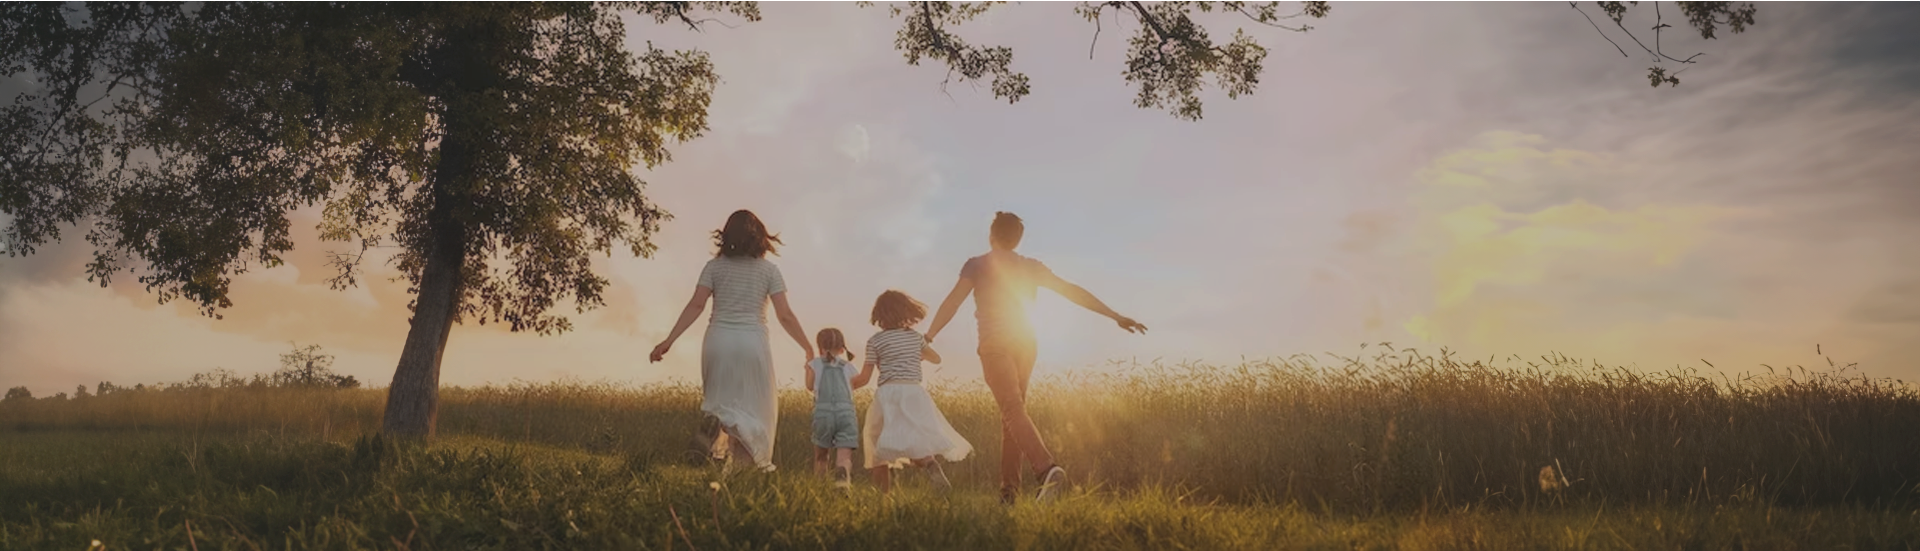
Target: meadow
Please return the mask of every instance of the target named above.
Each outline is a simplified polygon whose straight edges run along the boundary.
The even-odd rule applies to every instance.
[[[385,395],[381,389],[279,389],[212,380],[87,397],[0,401],[0,549],[539,549],[832,549],[892,547],[931,549],[1920,549],[1920,389],[1835,368],[1723,377],[1684,370],[1650,372],[1565,358],[1467,360],[1375,346],[1366,357],[1301,356],[1235,365],[1139,365],[1035,382],[1032,413],[1079,483],[1058,503],[1000,506],[995,496],[999,422],[989,394],[977,384],[934,385],[936,400],[977,451],[948,469],[956,491],[938,494],[913,477],[886,500],[860,479],[849,496],[811,476],[805,392],[783,392],[775,473],[732,473],[686,463],[681,452],[698,415],[699,391],[690,385],[520,384],[443,390],[437,439],[420,445],[375,436]]]

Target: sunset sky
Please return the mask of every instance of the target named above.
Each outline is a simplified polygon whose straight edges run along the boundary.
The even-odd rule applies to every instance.
[[[1705,42],[1676,28],[1663,38],[1667,52],[1707,52],[1675,88],[1649,88],[1645,55],[1623,58],[1577,13],[1558,3],[1440,4],[1340,4],[1308,34],[1249,27],[1271,51],[1258,92],[1235,101],[1211,94],[1200,123],[1137,107],[1121,74],[1129,26],[1107,25],[1088,60],[1094,28],[1064,4],[1008,4],[957,30],[973,43],[1013,46],[1016,67],[1033,78],[1033,95],[1013,106],[962,83],[940,90],[943,66],[910,67],[892,46],[898,24],[884,9],[838,4],[763,4],[765,20],[698,32],[634,22],[630,44],[708,50],[724,80],[713,99],[707,136],[675,147],[673,162],[645,174],[649,195],[672,213],[651,260],[617,254],[600,265],[614,283],[607,307],[575,318],[576,332],[548,338],[471,325],[454,328],[441,379],[455,385],[572,379],[635,383],[697,378],[700,322],[660,365],[644,357],[669,328],[712,250],[708,235],[733,209],[752,208],[786,241],[778,262],[806,330],[840,326],[857,345],[873,332],[865,318],[876,294],[894,287],[937,305],[969,256],[984,252],[992,213],[1012,210],[1027,220],[1026,252],[1153,329],[1139,337],[1044,291],[1034,314],[1042,339],[1040,374],[1105,367],[1109,360],[1230,362],[1299,353],[1354,353],[1362,341],[1458,351],[1466,357],[1561,354],[1648,369],[1763,370],[1760,364],[1826,366],[1815,350],[1872,376],[1920,379],[1920,203],[1920,7],[1913,4],[1763,4],[1750,32]],[[224,321],[200,317],[189,304],[160,304],[127,276],[107,290],[86,281],[84,230],[30,258],[0,258],[0,387],[24,385],[43,396],[82,384],[174,381],[217,366],[248,374],[272,369],[291,343],[318,344],[338,356],[336,369],[383,387],[389,380],[406,332],[406,286],[375,260],[361,289],[329,291],[324,251],[346,247],[316,240],[317,209],[298,214],[292,265],[240,276]],[[933,377],[978,378],[969,306],[938,346],[950,361]],[[782,380],[798,385],[801,353],[782,337],[773,349]],[[1238,22],[1221,16],[1211,34],[1224,38]]]

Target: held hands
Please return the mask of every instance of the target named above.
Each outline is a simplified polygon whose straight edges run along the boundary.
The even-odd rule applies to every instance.
[[[1117,323],[1120,328],[1130,333],[1145,334],[1147,331],[1147,327],[1128,317],[1116,314],[1113,318]]]

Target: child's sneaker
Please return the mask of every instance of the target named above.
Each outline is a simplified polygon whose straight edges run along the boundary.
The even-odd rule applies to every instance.
[[[851,478],[850,469],[846,468],[835,468],[834,480],[834,487],[844,491],[851,491]]]
[[[1000,489],[1000,500],[1002,504],[1010,506],[1015,503],[1018,495],[1018,489],[1013,486],[1002,486]]]
[[[1036,502],[1046,502],[1064,490],[1067,484],[1065,468],[1056,464],[1048,469],[1041,477],[1041,483],[1036,498]]]

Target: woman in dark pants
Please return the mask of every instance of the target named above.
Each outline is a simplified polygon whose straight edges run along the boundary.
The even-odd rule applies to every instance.
[[[1025,408],[1026,392],[1037,354],[1037,342],[1026,311],[1041,286],[1052,290],[1076,304],[1113,320],[1129,333],[1144,333],[1147,327],[1113,311],[1088,291],[1055,275],[1040,261],[1014,253],[1025,232],[1020,217],[1000,211],[990,226],[990,252],[967,260],[954,288],[939,308],[926,335],[929,342],[949,323],[959,307],[970,295],[974,297],[979,336],[978,352],[985,379],[1000,409],[1003,429],[1001,470],[1002,500],[1010,503],[1018,492],[1020,459],[1024,456],[1041,481],[1038,500],[1044,501],[1057,494],[1065,480],[1065,471],[1046,447]]]

